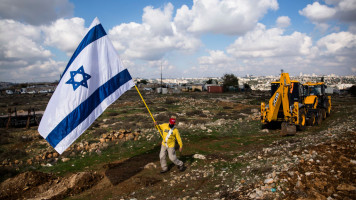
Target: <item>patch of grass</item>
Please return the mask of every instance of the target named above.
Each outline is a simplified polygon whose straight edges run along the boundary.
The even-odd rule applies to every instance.
[[[198,115],[203,114],[202,110],[190,110],[192,111],[188,111],[186,114],[189,116]]]
[[[240,169],[246,165],[246,164],[238,162],[231,163],[229,162],[216,162],[218,163],[214,163],[213,166],[216,170],[223,171],[236,171]]]
[[[44,172],[56,173],[62,176],[66,174],[86,170],[95,170],[99,169],[104,164],[128,158],[139,155],[150,153],[156,150],[158,156],[158,150],[156,146],[158,142],[158,137],[150,142],[142,140],[143,141],[129,141],[117,144],[110,144],[108,148],[104,150],[99,154],[95,152],[89,153],[83,157],[81,154],[78,154],[66,162],[58,161],[54,166],[50,167],[42,167],[38,166],[38,170]]]

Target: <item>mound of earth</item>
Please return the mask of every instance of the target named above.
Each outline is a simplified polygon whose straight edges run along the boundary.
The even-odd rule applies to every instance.
[[[56,177],[52,174],[43,173],[41,172],[32,171],[20,174],[13,178],[8,179],[0,184],[0,199],[60,199],[65,197],[71,195],[77,194],[85,190],[90,188],[98,182],[102,177],[96,173],[86,172],[80,172],[64,178]]]

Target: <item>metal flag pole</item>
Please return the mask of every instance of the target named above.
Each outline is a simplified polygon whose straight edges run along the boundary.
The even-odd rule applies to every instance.
[[[141,94],[138,89],[136,85],[135,86],[135,87],[142,100],[148,111],[150,115],[154,122],[156,122],[147,105]],[[158,125],[155,125],[159,132],[162,138],[163,138],[163,136],[160,129],[159,129]]]

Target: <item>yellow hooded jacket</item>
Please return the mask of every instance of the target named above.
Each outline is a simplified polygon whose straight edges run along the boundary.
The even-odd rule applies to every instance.
[[[177,139],[179,146],[182,147],[183,145],[178,129],[177,130],[174,126],[174,129],[172,133],[169,137],[167,141],[167,144],[169,148],[173,148],[175,145],[175,140]],[[169,123],[165,123],[157,126],[162,130],[163,138],[162,145],[166,145],[165,142],[166,142],[166,138],[171,128],[169,127]]]

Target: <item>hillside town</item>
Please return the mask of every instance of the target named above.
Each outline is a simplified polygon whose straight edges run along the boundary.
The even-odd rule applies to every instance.
[[[152,91],[154,90],[159,93],[172,92],[204,91],[208,91],[208,86],[223,86],[223,77],[205,77],[203,78],[156,78],[152,79],[138,78],[134,79],[140,88],[148,91]],[[302,83],[311,82],[320,82],[323,78],[328,88],[327,93],[338,93],[341,91],[346,90],[356,84],[356,75],[340,76],[334,74],[323,76],[312,74],[303,74],[301,72],[299,76],[290,76],[292,80],[296,80]],[[0,95],[5,94],[11,95],[12,94],[23,94],[46,93],[52,93],[55,89],[58,83],[57,81],[50,83],[18,83],[0,82]],[[252,90],[256,90],[265,91],[270,90],[270,84],[275,81],[279,80],[279,76],[260,76],[246,75],[242,77],[237,77],[239,85],[237,91],[243,91],[247,85]]]
[[[356,75],[344,76],[339,76],[334,74],[323,76],[318,75],[314,74],[302,74],[302,73],[298,76],[289,76],[294,80],[300,81],[301,83],[312,82],[320,82],[323,77],[324,81],[329,88],[328,93],[337,93],[341,90],[346,90],[356,84]],[[170,78],[172,79],[164,78],[162,79],[162,83],[165,87],[176,88],[184,88],[198,85],[202,86],[203,90],[207,90],[207,85],[222,85],[223,81],[222,77],[206,77],[204,78]],[[241,77],[237,77],[239,81],[239,89],[243,90],[247,83],[251,90],[256,90],[265,91],[270,90],[270,86],[271,82],[278,81],[280,77],[279,76],[259,76],[248,75]],[[137,78],[135,82],[140,82],[146,80],[148,83],[141,87],[152,88],[159,87],[161,83],[161,78],[151,79]],[[207,84],[208,80],[212,80],[212,84]]]

